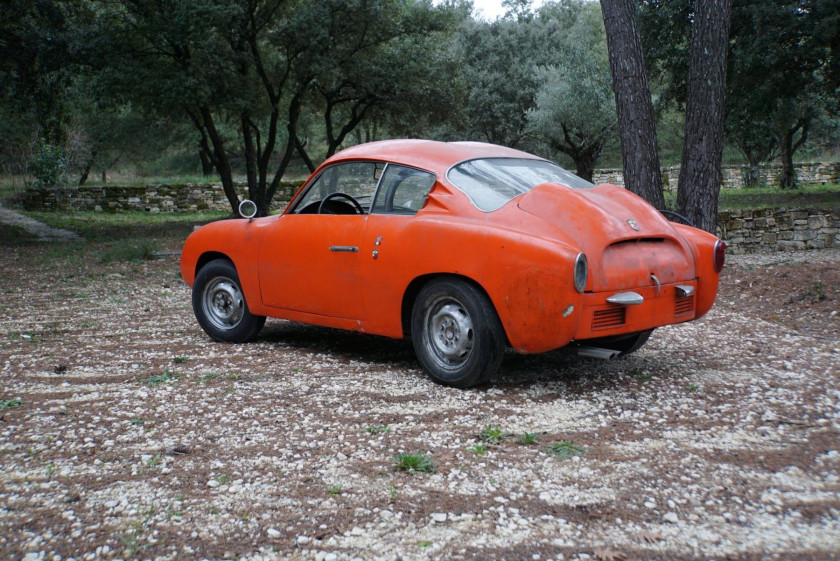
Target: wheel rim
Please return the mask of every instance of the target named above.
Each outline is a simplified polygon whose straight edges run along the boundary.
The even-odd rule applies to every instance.
[[[243,316],[245,308],[244,299],[237,284],[227,277],[216,277],[206,284],[202,300],[204,314],[217,329],[227,330],[235,328],[240,322]]]
[[[438,365],[447,370],[454,370],[459,368],[469,360],[473,349],[474,341],[474,332],[472,319],[464,306],[454,298],[447,296],[436,299],[428,309],[426,316],[426,342],[432,357]]]

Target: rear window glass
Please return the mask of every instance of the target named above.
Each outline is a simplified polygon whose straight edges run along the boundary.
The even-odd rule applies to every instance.
[[[592,188],[593,184],[549,161],[532,159],[504,158],[487,158],[466,161],[452,167],[447,175],[450,182],[465,193],[480,210],[487,212],[496,210],[517,196],[526,193],[536,186],[545,183],[556,183],[577,189]]]

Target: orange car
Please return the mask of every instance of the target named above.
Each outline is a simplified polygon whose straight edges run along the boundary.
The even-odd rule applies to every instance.
[[[410,336],[420,363],[435,381],[460,388],[488,381],[498,369],[506,345],[521,353],[538,353],[570,345],[581,355],[607,357],[630,353],[644,345],[654,328],[699,318],[714,305],[726,244],[704,231],[671,222],[638,196],[613,185],[594,186],[546,160],[516,150],[484,143],[395,140],[359,145],[334,155],[315,171],[280,215],[253,219],[254,204],[243,219],[221,220],[198,229],[186,240],[181,259],[182,276],[192,288],[192,304],[200,326],[215,340],[241,343],[257,336],[267,316],[397,338]]]

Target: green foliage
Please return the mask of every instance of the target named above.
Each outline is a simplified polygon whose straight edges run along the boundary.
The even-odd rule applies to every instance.
[[[401,452],[393,456],[395,463],[395,468],[400,471],[405,471],[411,473],[423,472],[428,473],[436,472],[437,467],[430,455],[422,451],[414,453]]]
[[[167,367],[164,372],[164,373],[156,375],[152,375],[142,380],[145,384],[152,386],[157,386],[166,383],[170,383],[176,381],[181,377],[179,375],[171,373]]]
[[[342,485],[338,484],[334,484],[336,485],[332,485],[328,488],[328,492],[330,496],[337,496],[342,494],[343,493],[343,489]]]
[[[365,429],[367,433],[374,435],[383,433],[390,432],[390,427],[386,424],[375,425],[369,426]]]
[[[256,202],[262,215],[267,213],[280,179],[286,172],[294,152],[310,144],[300,124],[310,115],[325,115],[323,131],[330,154],[356,126],[376,109],[417,106],[437,98],[430,85],[430,74],[438,67],[427,64],[430,54],[445,51],[446,43],[437,35],[451,28],[457,12],[452,6],[436,6],[415,0],[357,0],[234,2],[201,0],[150,5],[128,0],[98,7],[93,33],[102,53],[96,87],[100,94],[114,100],[133,99],[141,110],[156,116],[167,110],[172,119],[183,119],[193,126],[202,157],[217,169],[228,197],[233,199],[231,152],[243,154],[249,197]]]
[[[822,282],[817,281],[807,287],[806,293],[807,297],[811,302],[815,303],[826,300],[827,296],[825,290],[825,288]]]
[[[0,411],[3,411],[9,409],[20,407],[22,402],[18,399],[12,399],[8,400],[0,400]]]
[[[588,450],[569,441],[560,441],[552,443],[545,448],[546,453],[547,453],[561,459],[567,459],[576,456],[584,455]]]
[[[603,24],[597,4],[592,3],[581,6],[570,4],[566,9],[571,13],[565,14],[568,26],[560,44],[555,46],[560,52],[553,63],[539,68],[537,75],[540,83],[534,98],[534,107],[527,112],[530,129],[555,152],[563,153],[574,161],[578,175],[588,180],[592,180],[592,172],[604,148],[614,143],[617,129],[616,109]]]
[[[59,147],[47,144],[43,138],[40,143],[37,151],[30,162],[30,170],[34,178],[33,185],[37,188],[44,189],[58,186],[63,180],[66,164],[62,149]]]
[[[482,443],[478,443],[467,448],[468,451],[476,455],[483,455],[487,452],[487,448],[486,444]]]
[[[180,356],[175,356],[172,361],[176,364],[182,364],[187,362],[191,359],[189,356],[182,356],[178,355]]]
[[[525,432],[517,436],[517,443],[524,445],[531,445],[535,444],[539,442],[539,436],[535,433],[531,433]]]
[[[218,378],[219,374],[215,372],[209,371],[203,373],[199,379],[199,383],[208,383]]]
[[[755,166],[777,155],[792,154],[805,140],[815,119],[826,109],[837,111],[839,75],[832,72],[832,61],[838,60],[837,53],[831,53],[831,40],[840,33],[839,2],[832,0],[804,4],[798,0],[763,2],[752,0],[734,0],[732,7],[727,76],[726,107],[726,138],[739,150],[750,165]],[[646,55],[646,66],[653,80],[664,84],[659,96],[660,110],[670,103],[682,107],[685,102],[693,3],[686,0],[673,1],[653,0],[639,4],[639,23]]]
[[[502,431],[498,425],[487,425],[478,436],[479,440],[492,444],[498,444],[509,439],[511,435]]]

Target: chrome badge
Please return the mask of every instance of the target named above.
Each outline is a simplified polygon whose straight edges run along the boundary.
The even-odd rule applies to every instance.
[[[635,220],[631,218],[630,218],[626,220],[626,222],[633,230],[638,231],[641,229]]]

